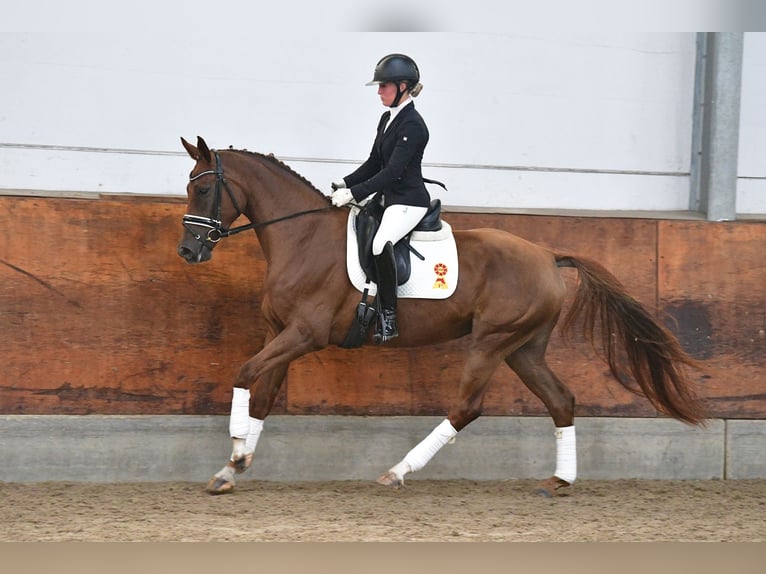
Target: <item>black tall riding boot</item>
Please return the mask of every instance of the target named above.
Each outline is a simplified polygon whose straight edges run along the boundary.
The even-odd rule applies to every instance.
[[[376,344],[384,343],[398,336],[398,331],[396,321],[397,295],[397,272],[392,243],[388,241],[381,254],[375,257],[375,265],[377,276],[377,293],[379,313],[377,329],[373,339]]]

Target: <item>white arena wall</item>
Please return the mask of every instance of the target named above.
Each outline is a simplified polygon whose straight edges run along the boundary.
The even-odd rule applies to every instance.
[[[231,36],[208,42],[190,42],[180,36],[147,34],[138,41],[129,33],[0,33],[0,189],[8,193],[76,194],[103,193],[183,195],[191,163],[180,147],[179,137],[203,136],[212,147],[234,147],[274,153],[329,194],[329,181],[349,172],[367,156],[381,108],[373,87],[365,86],[379,57],[394,50],[411,54],[419,64],[425,89],[416,102],[432,134],[424,159],[426,175],[446,182],[450,190],[431,189],[447,206],[499,210],[590,210],[683,212],[689,209],[691,145],[695,60],[695,33],[362,33],[263,33]],[[745,33],[737,213],[766,214],[766,168],[758,158],[766,137],[766,113],[759,104],[766,90],[766,33]]]

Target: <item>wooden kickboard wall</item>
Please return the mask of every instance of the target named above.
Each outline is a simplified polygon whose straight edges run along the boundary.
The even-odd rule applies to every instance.
[[[228,414],[232,382],[242,362],[259,350],[265,330],[259,311],[261,287],[266,265],[254,234],[243,234],[220,243],[211,262],[189,266],[176,253],[185,203],[177,198],[126,198],[74,199],[1,196],[0,201],[0,324],[4,338],[0,373],[0,414]],[[766,242],[766,223],[486,214],[445,212],[443,216],[456,229],[487,227],[503,229],[545,246],[593,257],[614,273],[642,303],[657,310],[693,356],[706,362],[711,372],[694,376],[714,418],[766,418],[766,270],[761,251]],[[462,364],[464,341],[411,350],[368,348],[348,351],[332,347],[302,358],[291,366],[273,412],[283,414],[442,415],[455,395]],[[577,396],[577,416],[653,417],[657,414],[645,399],[632,395],[611,378],[606,366],[583,340],[566,346],[556,330],[548,354],[550,365]],[[483,407],[486,415],[547,415],[543,406],[504,365],[495,372]],[[577,272],[564,269],[568,284],[573,289]]]

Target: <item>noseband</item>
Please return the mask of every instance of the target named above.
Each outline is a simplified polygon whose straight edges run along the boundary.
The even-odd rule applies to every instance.
[[[222,199],[221,187],[225,189],[238,214],[243,213],[225,178],[219,153],[214,151],[216,166],[215,170],[204,171],[190,178],[190,183],[203,176],[212,174],[216,176],[214,205],[213,209],[214,217],[208,217],[190,214],[185,214],[182,219],[183,226],[190,232],[195,239],[204,245],[218,243],[222,238],[237,234],[241,232],[266,226],[275,223],[312,213],[329,210],[333,206],[303,211],[264,222],[247,224],[230,229],[224,227],[221,219]],[[204,235],[195,231],[194,227],[206,229],[208,233]]]

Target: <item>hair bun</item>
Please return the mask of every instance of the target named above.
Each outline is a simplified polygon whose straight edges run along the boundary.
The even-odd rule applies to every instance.
[[[419,82],[418,82],[416,86],[410,91],[411,96],[413,97],[417,97],[422,90],[423,88],[423,84]]]

